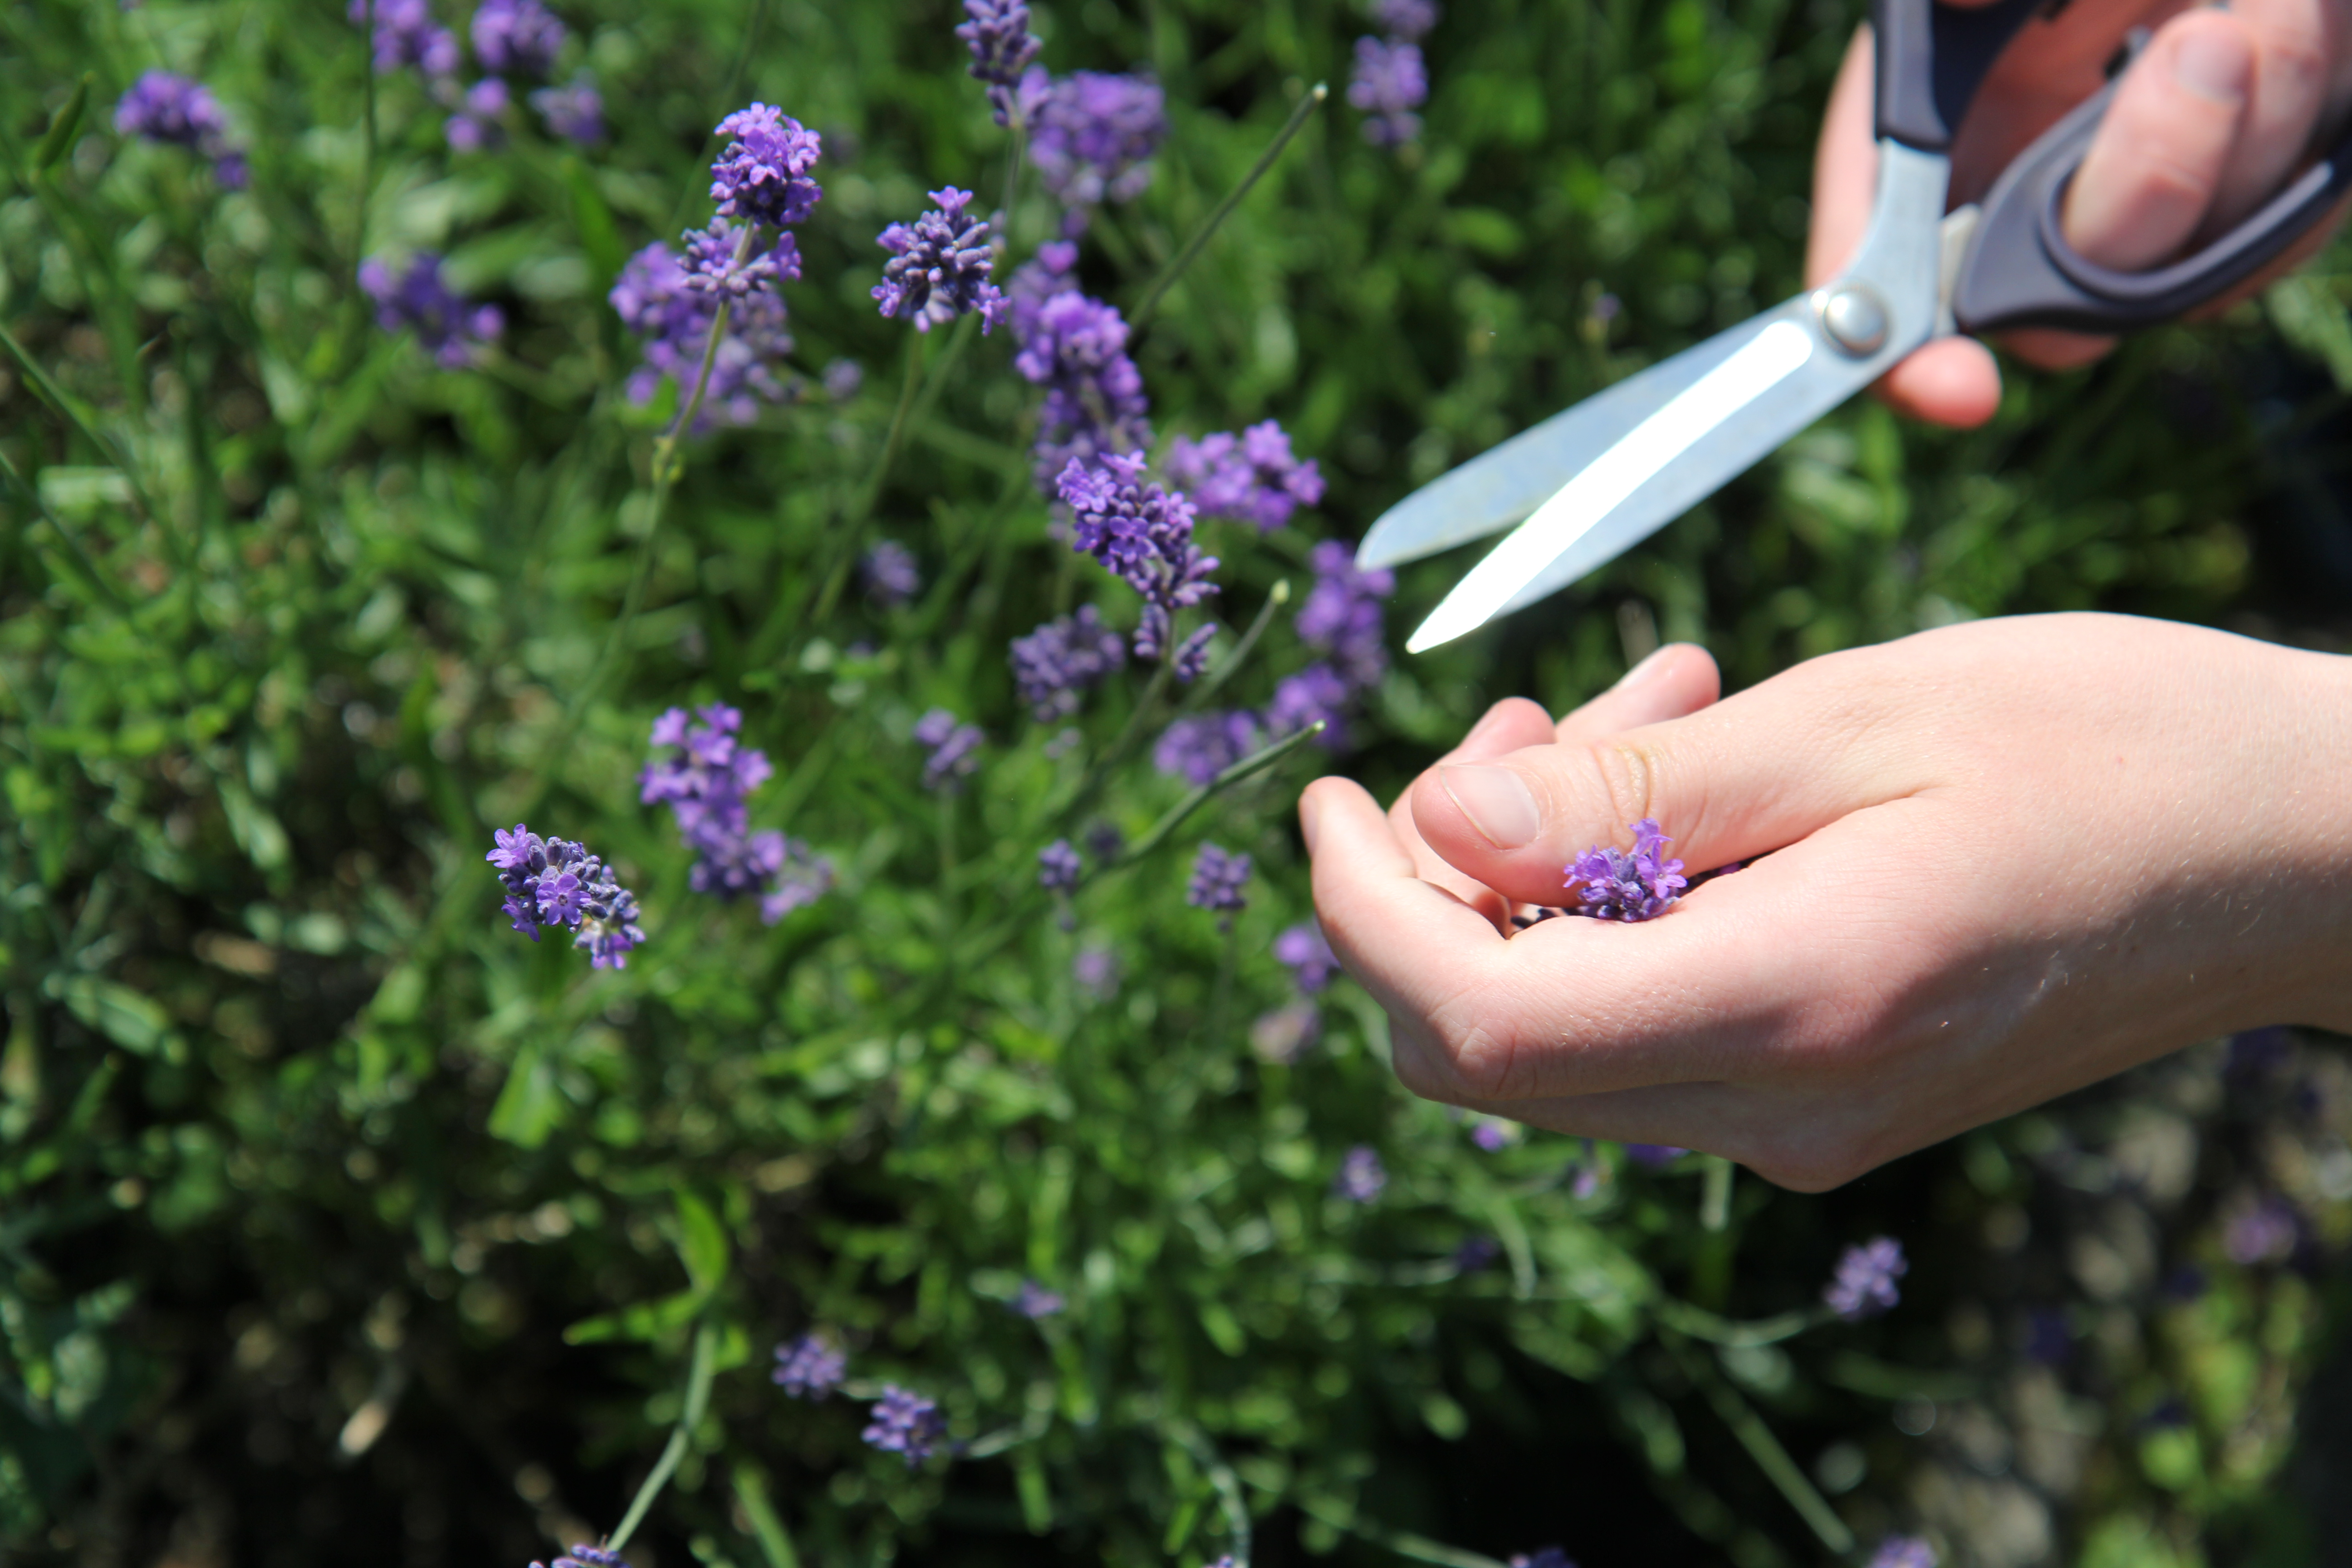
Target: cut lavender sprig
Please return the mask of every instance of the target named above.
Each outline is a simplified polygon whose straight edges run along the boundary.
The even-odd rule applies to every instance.
[[[637,924],[638,908],[634,894],[620,886],[605,864],[577,843],[556,838],[543,839],[520,821],[512,830],[497,829],[494,848],[484,857],[497,870],[508,895],[503,910],[517,931],[537,942],[542,928],[573,928],[575,946],[588,949],[593,967],[625,968],[627,953],[646,939]]]
[[[883,269],[883,282],[871,290],[883,317],[909,320],[919,332],[951,322],[962,314],[979,313],[985,334],[1005,315],[1009,307],[1003,294],[991,279],[993,260],[987,220],[965,216],[973,194],[950,186],[929,194],[937,209],[921,216],[913,226],[893,222],[877,237],[877,244],[892,254]]]
[[[389,333],[412,329],[419,342],[443,368],[458,369],[472,363],[477,349],[499,336],[503,328],[503,314],[494,305],[475,306],[453,293],[443,279],[441,258],[425,252],[413,257],[406,268],[397,274],[379,258],[363,262],[357,276],[362,288],[375,303],[378,324]]]
[[[1576,889],[1580,906],[1570,912],[1603,920],[1642,921],[1655,918],[1672,908],[1688,884],[1681,859],[1664,858],[1664,847],[1671,842],[1654,819],[1645,818],[1630,826],[1635,841],[1632,853],[1603,846],[1592,846],[1566,868],[1567,887]]]
[[[1825,1289],[1823,1300],[1835,1314],[1850,1321],[1874,1316],[1892,1309],[1901,1300],[1896,1281],[1907,1272],[1907,1262],[1899,1241],[1883,1237],[1847,1249],[1838,1261],[1832,1283]]]

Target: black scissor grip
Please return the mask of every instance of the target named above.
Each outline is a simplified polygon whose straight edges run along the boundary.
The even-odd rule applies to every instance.
[[[1929,0],[1873,0],[1876,70],[1876,134],[1929,153],[1946,152],[1968,108],[1992,65],[2017,31],[2038,12],[2056,9],[2053,0],[2002,0],[1989,5],[1963,8]]]
[[[2069,113],[2011,163],[1989,193],[1960,265],[1951,306],[1958,327],[1972,333],[2033,325],[2105,333],[2134,330],[2170,320],[2222,294],[2277,258],[2331,210],[2352,186],[2352,133],[2234,228],[2184,260],[2154,270],[2127,274],[2090,262],[2067,245],[2061,229],[2066,189],[2096,132],[2115,88],[2112,84]]]

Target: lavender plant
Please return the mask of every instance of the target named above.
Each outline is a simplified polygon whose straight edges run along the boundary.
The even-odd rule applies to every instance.
[[[1402,1095],[1385,1021],[1312,922],[1289,799],[1312,765],[1358,770],[1391,793],[1505,689],[1565,705],[1613,679],[1639,629],[1708,638],[1744,679],[1825,637],[1884,635],[1930,600],[1999,609],[2122,528],[2179,556],[2167,593],[2223,580],[2173,512],[2204,483],[2157,448],[2053,513],[2090,463],[1969,464],[1853,411],[1722,509],[1747,545],[1735,570],[1673,531],[1540,642],[1391,661],[1386,632],[1431,580],[1354,570],[1357,528],[1416,479],[1684,342],[1796,265],[1777,219],[1836,39],[1768,61],[1759,43],[1546,11],[1511,40],[1425,4],[1307,5],[1261,26],[1176,0],[1154,18],[967,0],[954,27],[889,6],[697,10],[533,0],[23,7],[12,15],[0,219],[0,1555],[310,1559],[339,1540],[508,1563],[988,1561],[1012,1551],[1244,1567],[1300,1545],[1477,1564],[1716,1556],[1759,1563],[1967,1546],[1963,1498],[1993,1484],[1945,1434],[2021,1433],[2008,1519],[2066,1496],[2042,1415],[2110,1399],[2100,1475],[2158,1476],[2116,1508],[2168,1520],[2280,1471],[2276,1392],[2310,1363],[2321,1313],[2302,1281],[2346,1212],[2328,1184],[2343,1097],[2304,1046],[2253,1046],[2102,1121],[2053,1114],[1824,1201],[1769,1194],[1703,1152],[1565,1139]],[[1691,883],[1654,825],[1580,884],[1583,912],[1657,912]],[[2141,1281],[2116,1215],[2159,1193],[2191,1114],[2214,1150]],[[1573,1513],[1455,1507],[1423,1474],[1522,1498],[1530,1451],[1606,1500]],[[1367,15],[1383,54],[1357,121],[1318,112]],[[2261,1321],[2259,1376],[2203,1383],[2233,1324]],[[1855,509],[1916,486],[1909,531]],[[2017,530],[2013,551],[1980,548],[1986,506]]]

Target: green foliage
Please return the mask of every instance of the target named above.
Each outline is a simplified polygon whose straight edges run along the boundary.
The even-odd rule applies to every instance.
[[[1001,195],[1006,142],[962,71],[949,5],[736,0],[566,5],[616,135],[584,153],[516,121],[500,152],[457,155],[414,73],[374,78],[340,5],[40,3],[0,14],[0,315],[12,361],[0,388],[0,1544],[60,1563],[117,1538],[209,1561],[320,1556],[340,1531],[520,1561],[614,1527],[661,1455],[641,1550],[713,1563],[1034,1558],[1150,1563],[1353,1546],[1464,1565],[1544,1543],[1806,1562],[1914,1520],[1908,1476],[1942,1472],[1881,1435],[1887,1407],[2038,1398],[2011,1345],[1912,1321],[1798,1337],[1838,1245],[1876,1226],[1911,1240],[1928,1301],[1971,1302],[1975,1227],[2090,1182],[2027,1122],[1909,1165],[1902,1199],[1801,1200],[1537,1137],[1491,1153],[1393,1084],[1379,1007],[1343,981],[1302,1055],[1272,934],[1308,912],[1289,807],[1304,753],[1229,783],[1155,843],[1188,792],[1139,753],[1174,707],[1139,671],[1108,687],[1067,746],[1013,699],[1005,640],[1083,601],[1124,625],[1132,603],[1057,542],[1029,482],[1030,389],[971,321],[923,346],[872,312],[873,234],[946,181]],[[1215,525],[1230,627],[1304,586],[1306,552],[1465,456],[1796,289],[1811,132],[1850,8],[1771,0],[1541,5],[1496,0],[1440,28],[1425,140],[1393,155],[1364,146],[1337,93],[1168,291],[1138,349],[1163,437],[1278,417],[1332,481],[1323,509],[1269,538]],[[1388,676],[1345,764],[1390,789],[1506,690],[1571,705],[1662,636],[1705,641],[1741,683],[1809,655],[1974,615],[2093,605],[2219,616],[2246,582],[2249,435],[2223,371],[2263,330],[2242,312],[2211,331],[2157,333],[2093,373],[2014,379],[2000,419],[1972,436],[1925,434],[1857,404],[1568,598]],[[2130,1277],[2136,1338],[2055,1406],[2098,1452],[2042,1491],[2096,1562],[2249,1509],[2291,1441],[2276,1413],[2317,1348],[2317,1300],[2212,1254],[2213,1226],[2267,1157],[2246,1152],[2179,1212],[2217,1283],[2191,1308]],[[826,132],[826,187],[790,299],[803,374],[845,356],[877,369],[857,398],[804,397],[665,458],[677,390],[637,407],[620,390],[635,353],[603,299],[627,253],[705,216],[709,126],[756,97]],[[1090,290],[1132,306],[1318,79],[1340,83],[1358,18],[1325,0],[1041,8],[1054,68],[1152,68],[1174,128],[1148,195],[1096,219],[1083,268]],[[635,787],[653,716],[683,700],[734,702],[779,771],[751,812],[837,858],[840,890],[774,925],[688,890],[689,855]],[[505,931],[484,850],[519,816],[608,856],[644,899],[651,941],[621,973]],[[962,1456],[914,1469],[861,1446],[852,1401],[786,1402],[762,1375],[769,1345],[814,1325],[851,1350],[855,1394],[890,1379],[940,1399]],[[457,287],[508,308],[503,344],[462,373],[379,331],[352,279],[364,256],[443,250]],[[210,83],[252,152],[251,191],[222,193],[192,154],[114,135],[110,106],[158,63]],[[1067,910],[1034,887],[1036,849],[1098,815],[1151,852],[1094,874]],[[926,793],[911,723],[935,705],[987,729],[987,767],[961,798]],[[1251,905],[1228,933],[1182,900],[1185,856],[1204,837],[1256,858]],[[857,545],[881,534],[918,550],[927,590],[895,612],[840,591]],[[2328,280],[2273,296],[2278,329],[2336,368],[2351,336]],[[1304,657],[1281,613],[1222,699],[1255,702]],[[1472,1448],[1517,1501],[1484,1516],[1432,1479]],[[1366,1144],[1391,1173],[1376,1204],[1332,1194],[1339,1161]],[[2341,1229],[2343,1199],[2312,1154],[2297,1199]],[[1460,558],[1407,573],[1399,614],[1433,603]],[[1032,1323],[1009,1309],[1026,1279],[1065,1294],[1067,1311]],[[2177,1381],[2191,1419],[2148,1434],[2131,1424]],[[1034,194],[1011,215],[1016,257],[1055,222]],[[1073,976],[1086,947],[1116,954],[1115,984]],[[1563,1493],[1554,1456],[1574,1452],[1601,1481]]]

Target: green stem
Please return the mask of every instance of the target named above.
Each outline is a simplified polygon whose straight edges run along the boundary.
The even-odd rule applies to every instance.
[[[156,511],[126,453],[93,426],[70,397],[4,326],[0,328],[0,342],[22,368],[44,401],[72,426],[74,429],[113,463],[131,489],[134,504],[142,519],[156,528],[176,561],[184,566],[184,542],[167,526]]]
[[[1325,730],[1326,722],[1319,721],[1229,766],[1205,784],[1195,787],[1165,814],[1144,836],[1105,869],[1120,869],[1137,863],[1157,849],[1187,817],[1215,795],[1264,771]]]
[[[1706,1359],[1696,1354],[1679,1335],[1660,1335],[1685,1372],[1702,1387],[1715,1411],[1758,1465],[1832,1553],[1843,1554],[1854,1550],[1855,1542],[1852,1531],[1821,1495],[1759,1415]]]
[[[1783,1342],[1832,1321],[1835,1314],[1823,1305],[1800,1309],[1764,1319],[1742,1321],[1725,1319],[1717,1314],[1667,1296],[1653,1300],[1650,1310],[1658,1322],[1678,1333],[1726,1348],[1753,1348]]]
[[[1226,1521],[1228,1542],[1234,1568],[1250,1568],[1253,1548],[1251,1519],[1238,1477],[1204,1434],[1189,1421],[1173,1421],[1166,1430],[1200,1464],[1218,1494]]]
[[[1328,96],[1328,85],[1318,81],[1307,92],[1255,163],[1199,226],[1152,281],[1130,317],[1131,333],[1139,334],[1152,316],[1165,292],[1177,280],[1249,191],[1271,168],[1310,116]]]
[[[1189,713],[1207,704],[1244,665],[1278,609],[1288,602],[1292,595],[1286,579],[1277,581],[1258,613],[1229,657],[1196,686],[1181,705],[1178,711]]]
[[[617,1552],[624,1547],[682,1459],[707,1406],[719,1337],[717,1326],[706,1321],[697,1331],[680,1416],[666,1447],[636,1494],[622,1521],[606,1542],[607,1550]]]
[[[1733,1164],[1728,1159],[1719,1156],[1704,1156],[1704,1184],[1699,1215],[1702,1228],[1708,1233],[1721,1233],[1727,1227],[1733,1181]]]
[[[1298,1504],[1302,1510],[1336,1529],[1371,1542],[1397,1555],[1444,1568],[1507,1568],[1496,1559],[1366,1520],[1352,1510],[1342,1510],[1318,1500],[1300,1499]]]
[[[899,395],[877,459],[853,502],[834,550],[835,555],[813,614],[805,624],[822,626],[835,609],[857,559],[861,534],[877,504],[905,436],[917,399],[926,333],[909,335],[908,355]]]
[[[768,1499],[765,1476],[752,1460],[740,1459],[733,1466],[732,1478],[736,1498],[770,1568],[800,1568],[799,1560],[788,1531]]]
[[[50,513],[32,486],[28,484],[4,451],[0,448],[0,470],[22,493],[37,516],[49,526],[88,584],[119,613],[129,615],[130,605],[87,552],[78,537]]]

